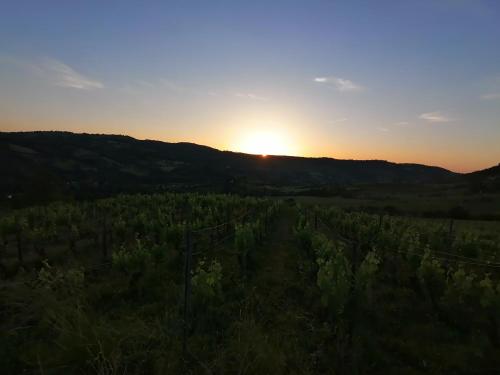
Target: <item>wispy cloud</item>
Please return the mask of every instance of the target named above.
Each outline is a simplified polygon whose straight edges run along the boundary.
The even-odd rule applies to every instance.
[[[261,101],[265,101],[270,100],[270,98],[252,93],[242,92],[227,92],[210,89],[202,88],[203,87],[188,86],[175,81],[169,79],[161,78],[160,81],[160,88],[169,90],[174,92],[197,95],[215,97],[233,97],[252,100]]]
[[[453,119],[439,111],[433,111],[435,112],[422,113],[419,117],[420,119],[433,123],[444,123],[453,121]]]
[[[47,57],[45,58],[32,60],[22,59],[11,56],[0,56],[0,63],[6,63],[27,71],[34,75],[38,76],[49,83],[49,84],[61,87],[83,90],[99,89],[104,88],[104,84],[98,80],[90,78],[81,73],[77,72],[75,69],[64,63],[56,59]]]
[[[385,127],[377,127],[376,129],[381,132],[389,132],[389,129]]]
[[[177,95],[190,95],[226,98],[238,98],[259,101],[267,101],[271,98],[252,93],[242,92],[221,91],[185,84],[176,80],[175,81],[168,78],[160,78],[155,81],[151,80],[135,80],[122,87],[123,92],[134,95],[146,95],[156,91],[161,92],[167,91]]]
[[[337,90],[341,92],[356,92],[363,91],[364,87],[348,79],[332,76],[327,76],[325,77],[316,77],[313,81],[320,84],[328,85],[333,87]]]
[[[251,93],[243,93],[239,92],[234,94],[235,97],[247,99],[262,101],[266,101],[270,99],[269,98]]]
[[[499,100],[500,98],[500,93],[491,93],[487,94],[481,95],[481,99],[486,100]]]
[[[396,126],[405,127],[411,124],[408,123],[410,122],[405,121],[402,121],[395,123]]]
[[[160,78],[153,80],[140,79],[131,81],[122,87],[120,91],[133,95],[156,95],[165,92],[169,92],[178,95],[197,95],[201,96],[205,95],[214,96],[214,91],[206,91],[200,88],[189,86],[167,78]]]
[[[104,87],[103,83],[97,80],[88,77],[78,72],[68,65],[60,61],[50,58],[45,58],[37,66],[40,72],[45,78],[49,79],[52,84],[61,87],[84,90],[100,89]]]

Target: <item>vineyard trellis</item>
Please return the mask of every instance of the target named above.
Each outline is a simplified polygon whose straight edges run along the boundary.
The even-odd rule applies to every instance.
[[[500,313],[500,275],[497,271],[500,267],[500,250],[497,243],[481,242],[466,232],[456,237],[454,233],[454,221],[450,220],[449,225],[418,225],[413,221],[387,216],[345,212],[336,208],[314,207],[302,207],[298,204],[299,218],[296,231],[301,243],[315,259],[317,283],[324,303],[329,309],[338,328],[337,338],[342,338],[343,324],[345,324],[345,347],[338,349],[339,356],[349,353],[350,359],[339,358],[337,363],[345,365],[346,361],[354,365],[361,363],[355,357],[361,349],[353,342],[360,314],[360,308],[370,311],[373,305],[374,289],[380,289],[381,279],[387,279],[404,272],[405,267],[397,266],[398,272],[384,272],[383,278],[380,272],[391,264],[408,264],[420,286],[424,297],[429,300],[434,310],[440,316],[453,313],[451,296],[460,295],[467,296],[469,303],[474,303],[478,312],[492,314],[490,332],[491,342],[498,343],[499,322],[494,312]],[[352,367],[349,371],[356,374],[360,369]],[[465,297],[452,297],[464,302]],[[476,254],[476,257],[467,256],[467,252]],[[339,368],[339,372],[347,370]],[[358,330],[358,335],[364,334]]]
[[[372,364],[386,365],[385,357],[421,372],[440,372],[443,354],[468,345],[469,358],[476,358],[482,371],[493,368],[500,348],[498,337],[500,311],[499,246],[494,237],[480,236],[451,221],[432,223],[404,218],[343,211],[333,207],[297,206],[291,198],[284,207],[280,200],[201,194],[156,194],[118,197],[91,202],[58,203],[9,212],[0,219],[0,276],[5,282],[0,286],[1,350],[12,349],[23,353],[10,368],[54,370],[76,362],[78,370],[115,362],[113,348],[119,348],[131,372],[146,372],[158,365],[164,372],[232,372],[231,364],[249,351],[248,363],[259,362],[255,370],[272,374],[275,364],[306,363],[303,373],[363,373],[380,371]],[[432,345],[441,345],[441,356],[428,360],[428,335],[432,335]],[[417,359],[425,358],[433,367],[412,362],[413,350],[418,349]],[[301,357],[293,358],[284,352],[291,349]],[[401,357],[392,350],[395,341]],[[304,330],[310,333],[294,341]],[[455,369],[450,360],[445,369]],[[148,359],[161,358],[162,364]]]
[[[242,198],[226,195],[166,194],[124,196],[92,202],[72,203],[56,203],[46,206],[29,208],[12,212],[0,220],[0,234],[2,238],[2,250],[0,254],[0,269],[6,278],[13,277],[16,271],[7,272],[2,261],[8,256],[12,261],[12,250],[17,251],[17,269],[35,269],[41,264],[48,268],[47,258],[52,263],[58,259],[51,260],[54,249],[67,243],[67,253],[78,258],[85,242],[95,249],[100,249],[100,261],[85,267],[86,272],[102,271],[112,266],[134,275],[139,274],[155,252],[147,250],[165,246],[184,249],[182,320],[183,352],[188,355],[187,341],[190,334],[190,305],[194,264],[193,257],[218,251],[231,240],[239,236],[240,227],[251,228],[251,235],[260,240],[268,227],[270,218],[277,210],[279,203],[265,199],[253,198]],[[26,255],[38,257],[35,262],[27,260]],[[242,256],[235,241],[236,255]],[[30,253],[27,246],[33,246],[34,252]],[[242,278],[247,270],[242,269]]]
[[[209,250],[213,251],[222,249],[223,245],[233,238],[235,239],[236,255],[243,260],[240,261],[242,277],[246,278],[246,259],[255,239],[260,242],[264,236],[268,234],[269,221],[277,212],[279,208],[279,202],[274,202],[269,205],[261,212],[255,210],[249,210],[228,221],[207,227],[191,230],[189,222],[187,223],[185,233],[184,287],[183,318],[183,351],[187,354],[189,351],[187,344],[190,327],[190,303],[192,291],[191,285],[192,281],[192,274],[193,256],[204,254]],[[209,233],[210,244],[205,251],[201,250],[193,253],[193,249],[196,245],[195,236],[205,235]],[[220,228],[226,228],[226,235],[216,243],[213,242],[214,232]],[[253,215],[253,222],[251,219]]]

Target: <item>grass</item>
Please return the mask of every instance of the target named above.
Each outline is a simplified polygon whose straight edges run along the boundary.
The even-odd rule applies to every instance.
[[[437,216],[446,216],[450,210],[456,207],[463,207],[471,216],[476,218],[489,216],[490,217],[496,216],[500,217],[500,194],[488,193],[489,194],[471,193],[462,187],[452,186],[445,187],[425,186],[418,187],[412,186],[402,186],[382,185],[378,186],[362,185],[347,190],[344,196],[321,197],[305,196],[293,197],[299,202],[307,204],[334,205],[346,209],[378,210],[383,209],[390,209],[395,212],[412,216],[428,216],[433,214]]]

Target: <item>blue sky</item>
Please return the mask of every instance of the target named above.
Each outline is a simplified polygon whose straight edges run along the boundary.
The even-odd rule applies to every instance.
[[[400,162],[416,162],[443,166],[457,171],[468,171],[500,163],[500,2],[487,0],[352,1],[140,1],[90,1],[80,2],[54,1],[20,1],[3,4],[0,16],[0,130],[62,130],[127,134],[140,138],[151,138],[169,141],[191,141],[230,150],[361,159],[385,159]]]

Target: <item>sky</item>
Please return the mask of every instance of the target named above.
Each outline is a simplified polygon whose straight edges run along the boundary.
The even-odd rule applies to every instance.
[[[500,1],[494,0],[293,1],[216,1],[20,1],[2,3],[0,15],[0,131],[53,130],[130,135],[137,138],[195,142],[222,149],[262,154],[285,154],[303,156],[324,156],[347,159],[375,159],[436,165],[460,172],[482,169],[500,163]]]

